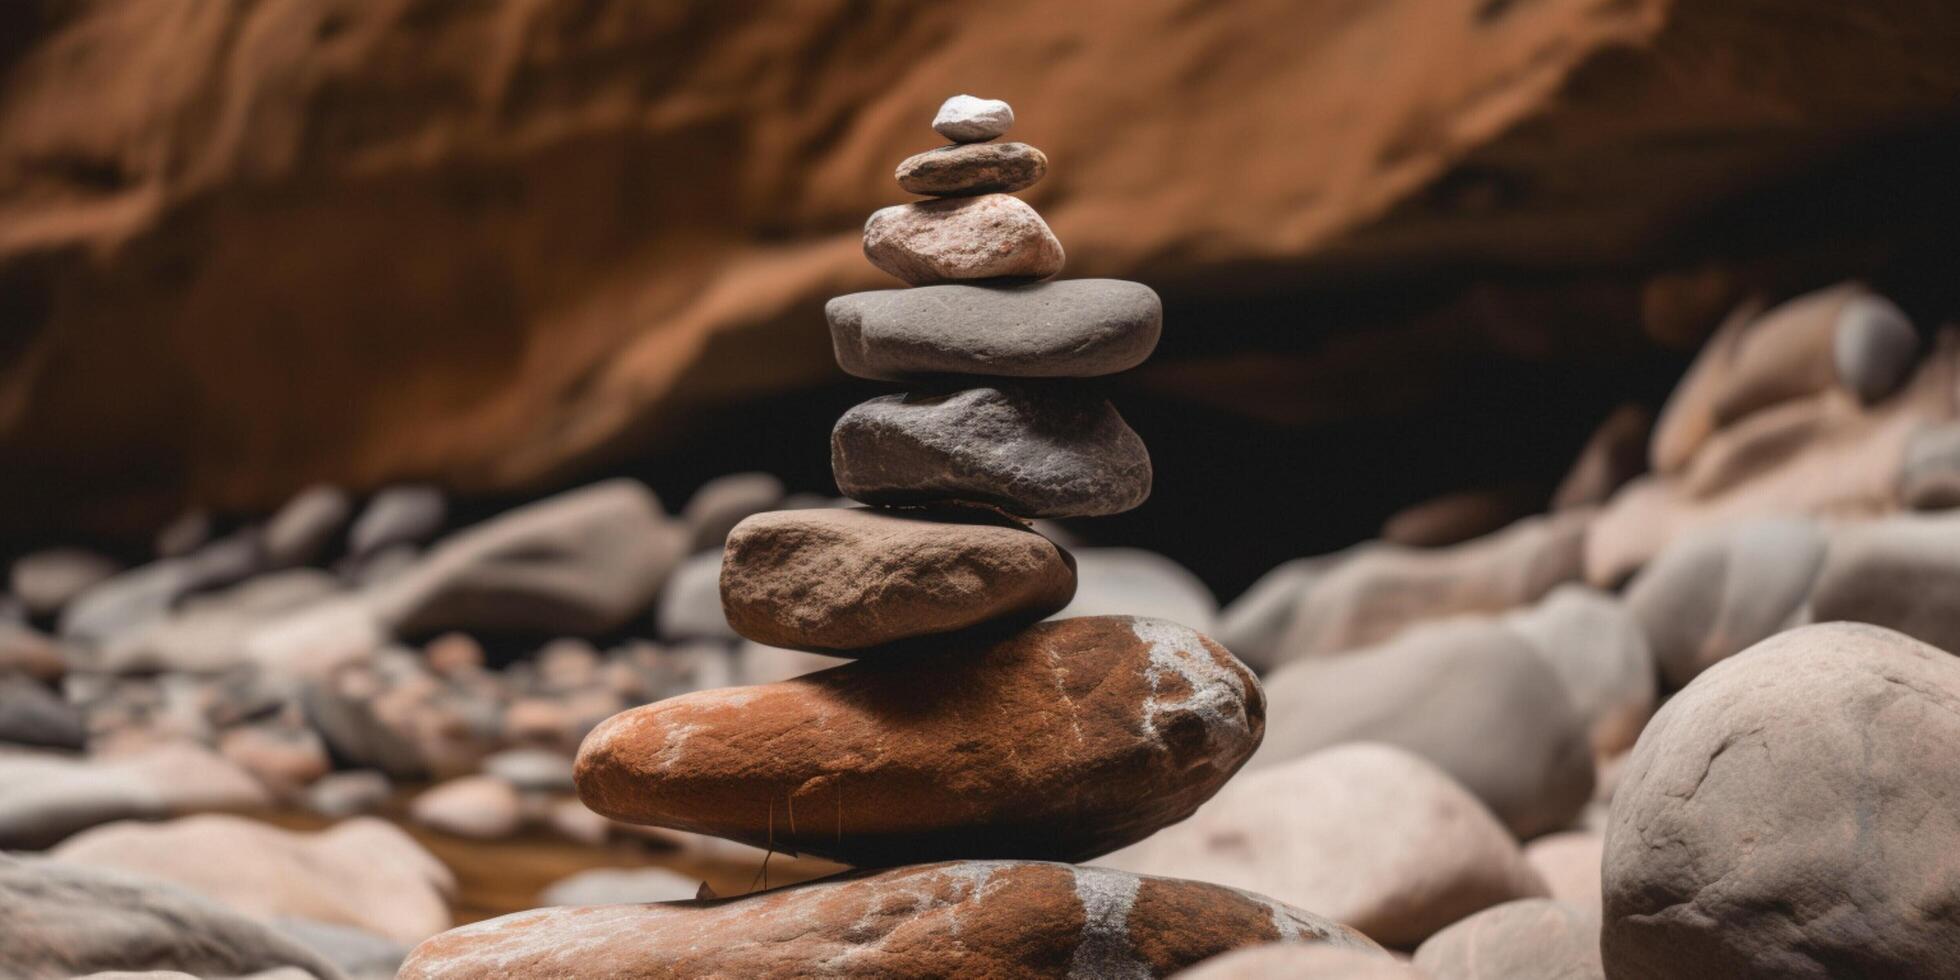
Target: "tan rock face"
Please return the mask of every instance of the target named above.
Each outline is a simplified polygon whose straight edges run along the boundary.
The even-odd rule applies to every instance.
[[[975,509],[895,512],[865,509],[774,511],[745,519],[730,533],[721,570],[721,595],[728,622],[741,636],[772,646],[819,651],[860,650],[903,639],[953,631],[1000,619],[1036,620],[1062,609],[1076,592],[1074,561],[1058,545],[1012,520]]]
[[[1108,865],[1136,872],[1197,879],[1240,887],[1327,915],[1385,944],[1410,947],[1464,916],[1499,903],[1547,894],[1546,885],[1526,862],[1517,842],[1479,801],[1433,765],[1402,750],[1373,743],[1349,743],[1280,766],[1246,773],[1188,819],[1106,859]]]
[[[874,212],[865,225],[864,254],[880,269],[911,284],[920,285],[993,278],[1046,279],[1060,272],[1064,259],[1063,247],[1039,215],[1021,200],[1000,193],[973,197],[926,201],[884,208]]]
[[[1019,857],[1082,861],[1122,846],[1187,816],[1235,772],[1263,737],[1265,700],[1255,678],[1223,648],[1187,628],[1163,621],[1128,617],[1088,617],[1039,624],[1004,638],[947,640],[944,652],[901,660],[862,661],[772,685],[694,693],[624,712],[594,729],[581,748],[575,769],[580,796],[593,810],[616,819],[704,833],[865,866],[954,858]]]
[[[651,904],[552,908],[518,913],[453,930],[420,945],[402,967],[401,980],[459,980],[495,976],[524,980],[594,973],[634,978],[867,976],[1012,978],[1161,976],[1239,947],[1270,942],[1319,943],[1380,953],[1367,939],[1318,916],[1222,886],[1039,862],[952,862],[840,877],[734,899]]]
[[[909,157],[898,165],[895,176],[902,189],[915,194],[938,196],[963,196],[1017,191],[1032,185],[1047,173],[1047,157],[1038,149],[1023,143],[976,143],[941,147]]]

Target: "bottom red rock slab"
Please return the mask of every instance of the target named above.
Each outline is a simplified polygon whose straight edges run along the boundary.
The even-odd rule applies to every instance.
[[[1344,926],[1260,896],[1217,885],[1045,862],[983,861],[946,863],[844,875],[739,898],[647,904],[547,908],[517,913],[451,930],[420,944],[404,965],[397,980],[639,978],[918,977],[1004,978],[1041,977],[1120,978],[1160,977],[1235,948],[1269,942],[1319,943],[1380,953],[1371,941]]]

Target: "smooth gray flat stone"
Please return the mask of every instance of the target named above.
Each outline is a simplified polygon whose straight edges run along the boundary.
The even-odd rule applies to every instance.
[[[833,299],[825,306],[837,361],[845,371],[863,378],[899,381],[946,374],[1018,377],[1091,377],[1121,372],[1142,363],[1153,351],[1161,333],[1162,309],[1158,294],[1142,283],[1110,279],[1080,279],[1011,286],[942,285],[854,293]]]
[[[947,393],[912,393],[876,398],[849,409],[839,420],[832,433],[832,472],[841,491],[853,499],[875,505],[906,505],[958,500],[992,505],[1022,517],[1106,516],[1136,508],[1148,497],[1153,475],[1145,445],[1106,399],[1075,385],[1038,383],[975,388]]]

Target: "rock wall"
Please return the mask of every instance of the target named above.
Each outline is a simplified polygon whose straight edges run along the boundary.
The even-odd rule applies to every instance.
[[[662,460],[718,411],[835,382],[818,311],[823,296],[889,285],[857,257],[859,217],[904,196],[882,175],[888,162],[923,148],[921,124],[951,91],[1006,97],[1057,171],[1028,195],[1071,248],[1067,276],[1126,276],[1157,284],[1184,336],[1166,336],[1163,363],[1126,383],[1154,396],[1279,428],[1397,417],[1448,406],[1486,360],[1532,375],[1571,371],[1560,391],[1607,391],[1655,347],[1647,333],[1692,344],[1761,263],[1735,265],[1733,252],[1781,254],[1827,238],[1856,261],[1832,263],[1831,279],[1889,264],[1898,230],[1827,236],[1884,210],[1812,218],[1803,241],[1742,242],[1696,218],[1873,131],[1925,123],[1960,95],[1959,8],[1934,0],[1845,5],[1837,0],[1434,0],[956,5],[328,2],[157,0],[13,5],[0,19],[0,413],[0,520],[10,530],[148,528],[181,503],[265,509],[316,478],[358,487],[429,477],[466,493],[526,492],[634,459]],[[1570,422],[1556,466],[1597,418]],[[775,443],[765,433],[747,465],[767,465]]]

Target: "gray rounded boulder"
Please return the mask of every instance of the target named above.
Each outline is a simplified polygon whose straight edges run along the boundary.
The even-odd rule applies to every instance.
[[[1960,807],[1960,769],[1953,760],[1960,743],[1960,660],[1893,631],[1863,624],[1829,623],[1785,632],[1709,669],[1659,711],[1634,750],[1615,798],[1605,841],[1603,952],[1607,975],[1617,978],[1698,978],[1953,977],[1960,960]]]

